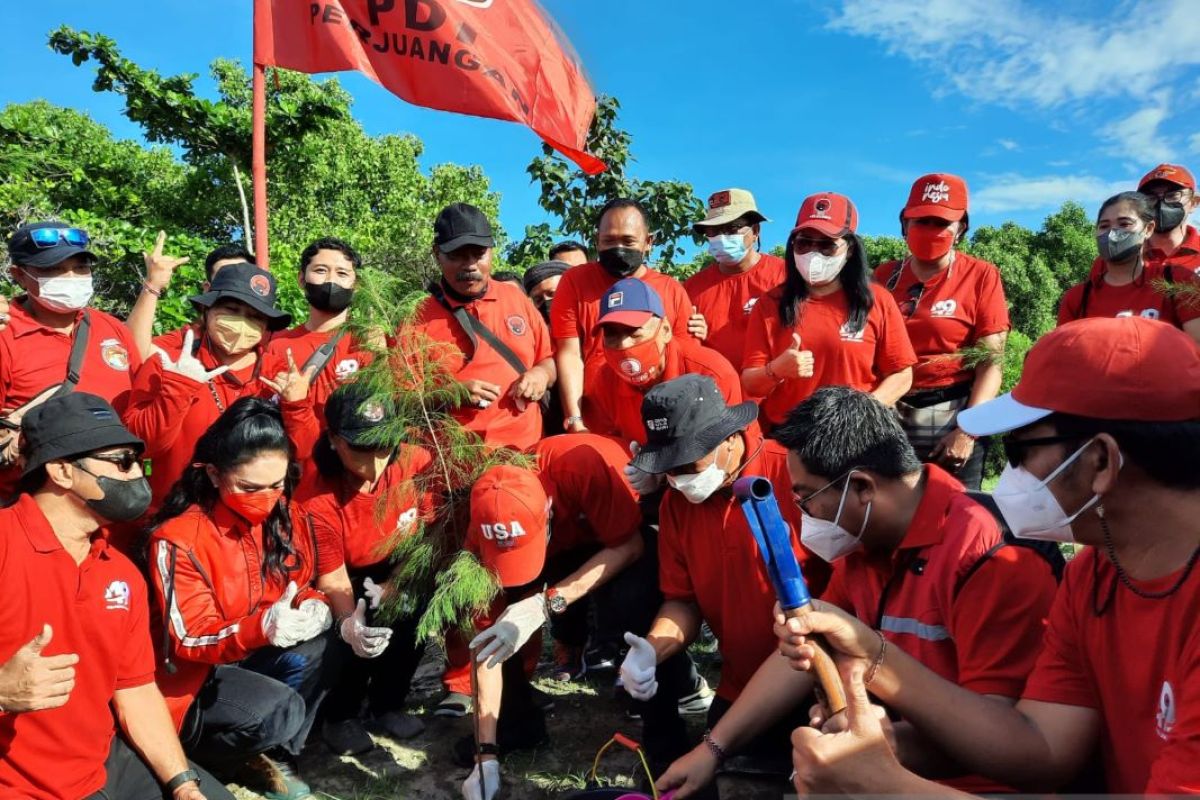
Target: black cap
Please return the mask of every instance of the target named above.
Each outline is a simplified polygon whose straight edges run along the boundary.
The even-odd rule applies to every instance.
[[[83,255],[93,262],[97,260],[97,256],[86,247],[91,243],[86,233],[63,222],[38,222],[20,226],[9,239],[7,244],[10,260],[14,265],[32,268],[48,268],[56,266],[72,256]],[[81,236],[80,243],[74,244],[59,236],[56,243],[50,246],[39,246],[33,239],[32,232],[44,229],[55,229],[75,232]]]
[[[268,328],[273,331],[283,330],[291,323],[291,315],[277,308],[276,280],[271,273],[255,265],[243,262],[228,265],[219,270],[213,278],[208,292],[189,298],[192,303],[204,309],[212,307],[218,300],[229,298],[243,302],[268,318]]]
[[[434,243],[442,253],[449,253],[469,244],[490,248],[495,246],[490,223],[481,210],[474,206],[466,203],[454,203],[442,209],[434,223]]]
[[[647,435],[647,443],[631,461],[632,466],[649,473],[658,474],[695,462],[710,453],[727,437],[748,427],[757,418],[758,408],[756,403],[749,401],[728,407],[723,396],[713,380],[706,375],[688,374],[660,384],[646,393],[642,403],[642,416]]]
[[[350,383],[340,387],[331,394],[325,406],[325,418],[330,433],[340,436],[354,446],[377,446],[383,449],[391,444],[382,440],[380,428],[394,422],[396,418],[393,406],[388,398],[372,392],[364,384]]]
[[[144,443],[126,429],[113,407],[101,397],[83,392],[72,392],[46,400],[25,414],[22,423],[26,461],[23,472],[27,474],[53,460],[78,456],[109,448],[125,445],[135,447],[139,452],[144,449]]]

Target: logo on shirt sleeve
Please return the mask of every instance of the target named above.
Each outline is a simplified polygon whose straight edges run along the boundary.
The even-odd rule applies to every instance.
[[[100,353],[103,361],[114,370],[129,371],[129,359],[128,352],[118,338],[107,338],[100,343]]]
[[[512,315],[507,318],[506,323],[511,333],[516,336],[521,336],[527,331],[527,325],[525,319],[519,315]]]
[[[111,582],[105,591],[104,598],[107,610],[128,610],[130,605],[130,589],[126,581],[116,580]]]

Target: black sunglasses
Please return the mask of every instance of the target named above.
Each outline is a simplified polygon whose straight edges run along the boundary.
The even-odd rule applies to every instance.
[[[128,450],[117,453],[95,454],[91,454],[80,457],[102,461],[116,465],[121,472],[127,472],[135,465],[140,463],[141,459],[141,454],[132,450]]]
[[[1085,438],[1078,435],[1060,435],[1055,436],[1031,438],[1027,439],[1014,439],[1009,436],[1003,438],[1004,451],[1009,464],[1015,468],[1020,466],[1030,448],[1039,446],[1075,442]]]
[[[792,241],[792,248],[794,252],[801,254],[816,251],[825,256],[832,256],[837,253],[841,245],[842,239],[817,239],[797,237]]]
[[[915,313],[926,287],[924,283],[914,283],[908,290],[908,299],[899,305],[902,316],[909,318]]]

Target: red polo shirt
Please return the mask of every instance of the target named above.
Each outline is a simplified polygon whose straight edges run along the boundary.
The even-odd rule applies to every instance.
[[[708,333],[703,345],[721,353],[740,373],[745,347],[745,336],[752,309],[760,297],[784,282],[786,271],[785,261],[780,257],[763,253],[753,267],[741,274],[727,274],[715,263],[705,268],[685,281],[683,285],[692,303],[708,322]]]
[[[637,388],[622,378],[611,368],[602,353],[588,362],[585,372],[585,393],[589,400],[585,407],[585,424],[589,431],[620,438],[627,445],[632,440],[644,445],[647,437],[641,414],[641,406],[645,393],[654,386],[687,374],[702,374],[712,378],[730,405],[743,402],[743,394],[739,375],[723,356],[689,338],[673,338],[667,345],[665,351],[666,362],[663,373],[656,383]]]
[[[1166,280],[1167,267],[1147,265],[1132,283],[1120,286],[1110,285],[1104,281],[1105,263],[1097,258],[1087,280],[1068,289],[1060,302],[1058,321],[1060,325],[1080,318],[1138,316],[1159,320],[1180,328],[1184,324],[1200,317],[1200,302],[1183,298],[1173,298],[1159,290],[1157,283]],[[1170,282],[1200,284],[1200,278],[1186,269],[1171,267]],[[1084,303],[1086,286],[1086,305]]]
[[[659,541],[660,585],[666,599],[695,603],[718,639],[723,664],[717,694],[733,703],[763,661],[778,649],[773,632],[773,609],[776,597],[754,537],[740,507],[728,487],[713,494],[704,503],[692,504],[678,492],[668,487],[661,504]],[[793,548],[813,596],[819,596],[828,578],[828,566],[799,544],[800,512],[792,498],[791,483],[786,464],[787,451],[775,441],[765,441],[751,430],[745,436],[749,461],[740,476],[759,475],[771,480],[783,516],[791,528]]]
[[[422,301],[413,320],[417,329],[433,340],[451,345],[445,354],[446,367],[458,381],[477,379],[499,385],[501,397],[483,410],[467,403],[452,413],[463,426],[479,435],[489,445],[524,450],[534,445],[542,436],[541,404],[529,401],[521,411],[509,391],[521,375],[496,351],[480,338],[478,349],[474,349],[468,336],[449,310],[431,296]],[[468,303],[459,303],[447,295],[445,299],[453,307],[465,307],[468,313],[481,321],[518,356],[528,369],[552,356],[550,336],[541,315],[519,287],[507,282],[491,280],[484,296]]]
[[[310,394],[316,417],[324,429],[324,407],[333,391],[371,362],[371,353],[358,347],[357,342],[347,334],[340,339],[331,357],[311,385]],[[291,329],[277,333],[271,339],[266,351],[286,365],[289,348],[297,366],[301,368],[317,349],[337,336],[337,331],[313,332],[301,325]]]
[[[974,368],[963,368],[961,358],[948,357],[990,335],[1008,331],[1011,327],[1000,273],[995,265],[956,251],[952,263],[924,284],[924,288],[905,324],[910,341],[919,360],[914,370],[912,391],[936,389],[974,380]],[[892,261],[881,265],[875,272],[875,280],[886,288],[895,275],[897,279],[891,293],[899,308],[912,301],[912,290],[919,282],[908,263]]]
[[[593,433],[556,435],[542,440],[530,451],[537,459],[538,475],[551,502],[551,536],[548,546],[548,555],[558,554],[588,543],[598,543],[604,547],[616,547],[628,542],[638,530],[641,520],[637,497],[624,477],[624,468],[629,460],[629,453],[620,442]]]
[[[599,318],[600,304],[606,291],[618,280],[597,263],[592,262],[568,269],[563,275],[551,305],[551,331],[555,341],[578,337],[584,362],[597,353],[602,345],[602,337],[594,335],[593,330]],[[676,337],[688,337],[687,323],[691,313],[692,304],[682,285],[674,278],[647,267],[643,274],[635,277],[649,285],[658,293]]]
[[[1160,250],[1152,248],[1146,252],[1146,263],[1151,266],[1159,267],[1169,265],[1192,271],[1200,276],[1200,233],[1195,226],[1187,225],[1184,239],[1174,253],[1168,256]]]
[[[789,327],[783,325],[779,312],[780,289],[773,290],[754,306],[748,330],[743,370],[764,366],[792,345],[792,333],[800,333],[803,349],[813,352],[814,372],[813,377],[784,380],[777,384],[762,402],[762,418],[773,427],[783,422],[790,410],[823,386],[846,386],[871,392],[888,376],[914,365],[917,361],[896,302],[884,287],[872,283],[874,301],[863,328],[853,332],[847,329],[849,311],[845,292],[841,289],[823,297],[809,297],[801,307],[797,324]]]
[[[64,382],[74,336],[40,325],[26,309],[25,304],[35,301],[18,298],[11,303],[9,324],[0,334],[0,409],[8,411],[23,405],[51,386]],[[142,362],[131,333],[118,319],[98,309],[88,309],[90,328],[80,380],[74,390],[95,394],[107,400],[120,412],[128,401],[134,377]],[[0,497],[11,497],[20,475],[18,469],[0,470]]]
[[[1087,547],[1070,562],[1051,611],[1043,649],[1022,696],[1026,699],[1095,709],[1101,716],[1101,742],[1108,792],[1116,794],[1186,794],[1200,792],[1200,625],[1200,569],[1195,569],[1174,594],[1156,600],[1140,597],[1119,582],[1113,565],[1100,549]],[[1162,593],[1174,586],[1182,575],[1182,570],[1152,581],[1132,581],[1145,593]],[[1097,615],[1097,602],[1105,610]]]
[[[106,779],[105,763],[116,727],[110,703],[116,690],[139,687],[153,682],[154,668],[145,582],[131,562],[108,546],[103,537],[93,539],[90,552],[78,566],[63,547],[33,497],[23,494],[12,507],[0,511],[0,583],[13,601],[0,604],[0,662],[6,661],[50,624],[53,637],[41,655],[78,654],[75,685],[65,706],[54,709],[22,713],[0,713],[0,796],[58,800],[75,800],[102,789]]]

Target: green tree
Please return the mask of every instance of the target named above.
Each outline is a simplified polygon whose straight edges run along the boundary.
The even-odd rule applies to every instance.
[[[1068,201],[1056,212],[1046,218],[1041,229],[1035,234],[1033,245],[1035,251],[1041,254],[1062,291],[1085,279],[1097,254],[1094,226],[1082,205],[1073,201]]]

